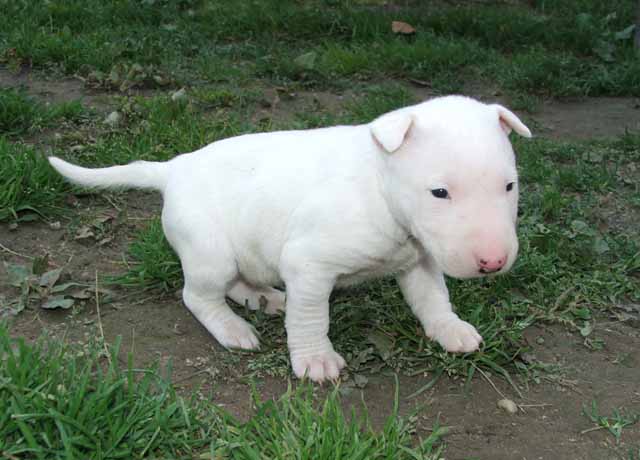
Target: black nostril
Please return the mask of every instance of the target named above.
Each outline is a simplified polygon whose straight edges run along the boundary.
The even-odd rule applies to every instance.
[[[486,260],[482,259],[480,259],[480,264],[483,265],[487,265],[488,262]]]

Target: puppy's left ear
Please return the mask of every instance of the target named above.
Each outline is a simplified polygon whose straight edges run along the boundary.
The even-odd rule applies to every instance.
[[[413,117],[407,112],[393,112],[382,116],[370,123],[370,130],[373,137],[388,153],[392,153],[398,149],[403,143],[410,128],[413,122]]]
[[[512,112],[506,108],[500,105],[496,104],[492,106],[498,111],[499,121],[503,130],[504,130],[508,136],[511,132],[513,130],[518,134],[524,137],[530,138],[532,135],[528,127]]]

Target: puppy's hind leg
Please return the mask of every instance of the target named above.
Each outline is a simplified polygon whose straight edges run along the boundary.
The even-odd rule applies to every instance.
[[[276,289],[270,287],[260,288],[253,286],[239,278],[231,286],[227,293],[228,297],[238,304],[244,305],[253,310],[263,308],[267,314],[276,314],[281,311],[285,311],[285,293]]]
[[[226,292],[238,276],[236,265],[233,253],[222,237],[216,239],[216,232],[210,228],[203,232],[197,230],[197,225],[185,225],[186,220],[169,221],[164,214],[163,221],[167,237],[178,254],[181,260],[185,281],[183,292],[184,303],[198,320],[218,341],[222,345],[228,348],[259,349],[259,341],[252,326],[232,311],[225,299]],[[174,222],[181,222],[178,226]]]

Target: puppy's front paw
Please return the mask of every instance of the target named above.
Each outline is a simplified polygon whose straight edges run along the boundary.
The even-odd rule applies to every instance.
[[[253,327],[243,319],[235,315],[222,321],[217,322],[208,328],[221,345],[227,348],[233,348],[249,350],[255,350],[260,348],[258,339]]]
[[[307,355],[292,355],[291,358],[292,367],[295,375],[299,378],[307,377],[315,382],[322,382],[326,380],[337,380],[341,370],[346,364],[344,359],[332,349],[314,353]]]
[[[478,349],[481,342],[482,338],[471,324],[461,320],[454,314],[434,321],[429,328],[427,335],[438,342],[447,352],[460,352],[465,353],[474,351]]]

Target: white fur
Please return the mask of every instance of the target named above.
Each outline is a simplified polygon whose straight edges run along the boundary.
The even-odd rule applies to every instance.
[[[253,328],[229,308],[225,296],[256,309],[265,304],[270,313],[284,309],[284,294],[271,286],[286,285],[286,326],[293,370],[299,378],[306,374],[313,380],[336,379],[345,363],[328,339],[329,319],[329,296],[335,285],[344,285],[393,272],[408,303],[429,336],[451,352],[476,351],[482,339],[471,325],[459,319],[452,310],[443,274],[463,278],[483,275],[480,265],[509,269],[516,257],[517,172],[508,130],[530,137],[530,131],[506,108],[452,95],[395,111],[364,125],[246,135],[223,140],[163,163],[136,162],[130,165],[91,170],[74,166],[52,157],[51,164],[70,180],[86,186],[125,186],[157,188],[165,195],[162,222],[167,238],[180,257],[185,275],[184,303],[223,346],[256,349],[259,343]],[[447,189],[448,198],[435,198],[432,189]],[[512,191],[505,190],[510,182],[514,183]]]

